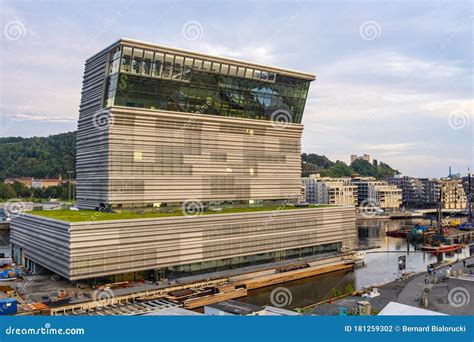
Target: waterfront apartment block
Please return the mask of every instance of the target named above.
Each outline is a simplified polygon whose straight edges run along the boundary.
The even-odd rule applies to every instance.
[[[344,205],[357,205],[357,186],[352,184],[351,183],[351,178],[346,177],[342,178],[338,178],[322,177],[318,174],[313,174],[308,177],[302,177],[302,184],[305,190],[306,200],[308,203],[321,204]]]
[[[301,208],[295,204],[302,196],[300,146],[303,128],[301,121],[310,83],[315,75],[125,39],[121,39],[86,61],[77,135],[77,211],[25,214],[12,220],[12,240],[15,259],[33,271],[41,266],[72,280],[83,279],[131,275],[149,279],[222,270],[337,251],[350,246],[356,236],[354,206],[310,206]],[[194,215],[183,209],[188,202],[194,203]]]
[[[402,190],[395,185],[391,185],[384,181],[377,180],[372,177],[360,177],[352,179],[352,184],[357,186],[358,204],[363,206],[368,204],[377,206],[383,209],[393,210],[400,207],[402,203]]]
[[[461,178],[454,179],[441,179],[440,182],[442,194],[441,201],[444,209],[467,209],[467,199],[462,182]]]
[[[387,180],[388,183],[396,186],[402,190],[402,202],[403,206],[413,208],[423,208],[425,204],[424,188],[424,184],[421,179],[418,178],[399,175],[395,175],[394,177]]]
[[[412,208],[436,208],[440,200],[444,209],[465,209],[467,204],[466,185],[461,178],[444,178],[440,179],[430,178],[418,178],[403,176],[399,175],[387,180],[390,184],[395,185],[402,190],[403,205]],[[442,192],[442,197],[440,197]]]

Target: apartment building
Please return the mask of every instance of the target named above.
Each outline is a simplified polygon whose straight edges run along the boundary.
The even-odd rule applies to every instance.
[[[359,205],[365,205],[368,203],[375,205],[383,209],[391,210],[398,208],[402,205],[402,190],[395,185],[391,185],[384,181],[377,180],[372,177],[360,177],[352,179],[351,183],[357,186],[358,202]]]
[[[338,178],[322,177],[318,174],[313,174],[308,177],[302,178],[302,184],[305,190],[307,202],[317,204],[348,205],[357,205],[357,186],[353,185],[350,178]]]

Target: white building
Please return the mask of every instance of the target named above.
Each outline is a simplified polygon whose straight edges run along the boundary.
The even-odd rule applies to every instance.
[[[367,204],[374,205],[383,209],[392,209],[399,208],[402,203],[402,190],[394,185],[390,185],[385,181],[379,181],[372,177],[361,177],[352,179],[351,183],[357,186],[358,202],[360,207]]]
[[[351,178],[338,178],[322,177],[318,174],[314,174],[307,177],[302,178],[302,183],[306,196],[306,201],[310,203],[323,204],[346,205],[357,205],[357,186],[351,184]]]

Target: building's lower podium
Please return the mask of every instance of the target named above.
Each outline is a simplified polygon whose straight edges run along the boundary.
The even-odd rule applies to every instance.
[[[98,220],[94,211],[87,211],[89,220],[78,222],[70,222],[40,215],[26,214],[14,218],[11,223],[11,238],[15,260],[34,272],[41,266],[71,280],[97,278],[128,274],[149,278],[185,275],[204,273],[284,260],[337,251],[344,246],[348,246],[356,239],[355,210],[353,206],[325,206],[314,208],[300,208],[224,213],[204,214],[197,216],[162,216],[147,218]]]

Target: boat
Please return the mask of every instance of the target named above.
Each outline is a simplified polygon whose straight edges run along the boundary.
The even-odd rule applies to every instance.
[[[435,253],[444,253],[449,252],[456,251],[463,248],[465,244],[456,244],[450,245],[442,244],[438,246],[425,245],[421,246],[421,251]]]
[[[391,230],[393,231],[388,231],[386,232],[386,236],[400,238],[406,238],[407,234],[407,232],[403,230]]]

